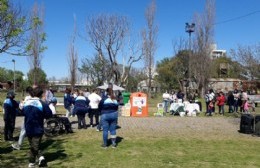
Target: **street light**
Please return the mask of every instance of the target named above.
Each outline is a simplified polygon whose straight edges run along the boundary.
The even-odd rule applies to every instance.
[[[185,30],[188,34],[189,32],[189,50],[188,65],[188,83],[187,81],[188,86],[186,88],[189,86],[190,86],[191,82],[191,67],[190,69],[191,65],[191,60],[190,62],[191,56],[191,35],[193,31],[194,33],[195,29],[195,23],[190,23],[192,24],[186,23]],[[186,92],[186,96],[188,97],[188,92]]]
[[[13,58],[12,61],[14,64],[13,75],[14,73],[13,77],[14,83],[14,93],[15,91],[15,86],[16,88],[15,79],[15,60]]]

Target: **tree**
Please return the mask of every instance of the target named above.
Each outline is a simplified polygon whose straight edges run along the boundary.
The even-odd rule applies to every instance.
[[[15,6],[8,0],[0,0],[0,54],[5,53],[15,55],[24,55],[26,50],[26,45],[25,41],[26,41],[25,37],[26,33],[29,29],[27,23],[26,15],[23,15],[19,6]]]
[[[118,15],[100,14],[102,15],[97,15],[89,18],[88,22],[86,25],[87,34],[91,43],[94,47],[97,52],[99,57],[102,64],[104,66],[107,59],[109,62],[109,73],[105,73],[106,69],[102,66],[103,67],[102,71],[103,73],[102,80],[108,82],[113,82],[118,84],[121,76],[120,70],[119,72],[118,67],[118,53],[122,50],[125,38],[128,32],[129,27],[129,23],[127,18],[123,16]]]
[[[243,67],[245,72],[244,74],[240,73],[249,80],[253,80],[260,79],[260,55],[260,44],[255,44],[257,45],[246,46],[238,45],[238,46],[237,50],[233,49],[232,48],[231,53],[234,59],[235,60],[240,63]]]
[[[33,81],[34,86],[40,84],[36,82],[39,80],[35,78],[39,75],[41,75],[36,73],[41,71],[38,70],[41,68],[42,53],[47,49],[43,44],[45,40],[46,42],[46,33],[44,33],[43,26],[43,11],[41,7],[36,3],[35,3],[32,10],[31,19],[31,29],[30,34],[29,43],[27,47],[28,54],[31,55],[28,57],[28,61],[32,70],[31,72],[33,72]]]
[[[180,50],[176,55],[170,58],[166,58],[161,61],[157,64],[157,72],[158,74],[156,78],[159,83],[161,84],[162,88],[163,89],[167,90],[174,89],[179,89],[183,90],[183,80],[188,78],[188,57],[189,51],[185,50]]]
[[[99,56],[97,54],[95,57],[91,58],[86,58],[82,60],[82,65],[79,69],[79,71],[87,76],[87,80],[91,81],[93,85],[98,86],[103,84],[103,78],[104,74],[106,76],[109,71],[109,62],[108,60],[103,62]],[[102,71],[105,70],[104,72]]]
[[[235,78],[241,78],[241,74],[243,73],[242,65],[235,61],[234,62],[231,58],[224,56],[226,57],[220,57],[213,60],[211,66],[211,77],[216,78],[222,77]],[[221,64],[226,64],[227,66],[227,72],[226,76],[221,75],[221,71],[220,68]]]
[[[14,71],[12,70],[7,69],[0,67],[0,82],[13,81],[14,77]],[[20,84],[23,80],[23,76],[24,74],[20,71],[15,71],[15,79],[17,83],[17,86],[19,86],[19,82]]]
[[[70,83],[72,87],[72,92],[74,88],[77,80],[78,61],[78,56],[77,52],[75,48],[76,32],[77,34],[76,25],[76,18],[74,15],[74,30],[73,34],[71,38],[71,41],[69,45],[68,63],[69,65],[70,82]]]
[[[44,86],[48,84],[47,78],[45,77],[47,77],[44,71],[40,68],[33,68],[35,69],[30,69],[27,75],[28,77],[28,81],[30,85],[31,86],[32,86],[36,83],[38,85]],[[37,78],[35,78],[35,74],[37,74]]]
[[[210,57],[211,47],[210,47],[213,43],[214,33],[215,11],[215,1],[213,0],[206,0],[205,10],[201,15],[197,14],[195,17],[195,21],[196,25],[195,34],[194,49],[193,54],[191,60],[191,70],[193,78],[193,81],[195,81],[198,87],[198,90],[201,96],[203,96],[207,87],[208,80],[210,77],[210,73],[211,61]]]
[[[145,12],[145,16],[147,24],[147,28],[143,30],[142,34],[143,42],[144,59],[145,67],[147,68],[148,76],[148,93],[150,96],[151,87],[151,83],[153,75],[153,71],[152,71],[154,67],[154,57],[156,50],[157,46],[156,42],[158,30],[158,28],[155,24],[155,20],[156,6],[155,0],[153,0],[151,4],[148,7]]]

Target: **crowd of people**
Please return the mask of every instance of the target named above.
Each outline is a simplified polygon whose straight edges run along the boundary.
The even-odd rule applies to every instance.
[[[205,95],[206,108],[206,112],[205,115],[212,116],[213,113],[217,114],[216,113],[215,107],[217,106],[218,108],[218,112],[220,115],[224,115],[225,111],[225,105],[229,106],[228,107],[228,113],[239,113],[237,112],[244,113],[250,113],[249,107],[250,108],[251,107],[253,112],[255,109],[254,104],[253,102],[249,103],[249,99],[248,98],[247,93],[245,90],[241,90],[235,89],[234,91],[230,91],[226,94],[221,91],[217,93],[214,93],[213,89],[210,89]]]
[[[15,100],[15,93],[11,90],[9,90],[3,105],[4,113],[4,140],[7,141],[12,142],[11,146],[15,149],[20,150],[25,137],[27,137],[30,145],[29,160],[29,167],[35,167],[37,163],[39,167],[46,166],[47,162],[42,154],[41,142],[44,134],[44,124],[45,120],[51,118],[57,114],[56,108],[57,100],[51,88],[46,89],[45,91],[39,87],[35,86],[26,88],[26,97],[20,102]],[[101,94],[100,96],[95,88],[91,93],[87,90],[83,91],[78,89],[74,89],[73,94],[70,88],[66,88],[64,96],[64,107],[66,111],[66,116],[59,116],[65,127],[66,133],[73,133],[69,117],[77,116],[78,124],[78,129],[87,129],[87,126],[85,118],[87,114],[90,122],[89,127],[96,127],[97,131],[103,131],[103,135],[102,138],[103,142],[101,146],[102,148],[106,148],[109,146],[108,141],[108,137],[110,132],[111,143],[112,148],[116,148],[117,145],[116,140],[116,131],[118,119],[118,110],[119,102],[111,87]],[[14,132],[16,117],[19,113],[24,116],[24,121],[22,124],[18,142],[13,143],[14,139]]]
[[[205,95],[204,97],[206,105],[205,114],[205,115],[210,116],[214,114],[218,114],[223,115],[225,114],[225,106],[228,106],[228,113],[234,113],[232,112],[241,113],[250,113],[250,107],[254,112],[255,108],[254,103],[249,101],[246,90],[241,90],[235,89],[234,91],[230,91],[227,93],[221,92],[223,91],[215,92],[214,93],[213,89],[209,89]],[[199,96],[197,92],[192,92],[187,95],[186,95],[181,91],[175,92],[173,91],[169,93],[166,91],[162,94],[163,102],[164,114],[169,113],[169,108],[172,103],[183,103],[187,102],[194,103],[198,103],[198,98]]]

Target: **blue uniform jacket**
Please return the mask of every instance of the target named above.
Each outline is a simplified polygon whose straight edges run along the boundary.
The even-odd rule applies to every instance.
[[[40,100],[39,98],[32,98],[27,101],[26,101],[22,110],[25,116],[24,120],[25,126],[25,128],[27,136],[42,136],[44,133],[44,119],[46,119],[52,117],[52,112],[48,105]]]
[[[73,114],[73,115],[77,114],[78,115],[82,115],[87,113],[89,108],[89,101],[90,103],[89,99],[83,96],[80,96],[76,97],[74,105]]]
[[[67,109],[72,105],[73,101],[73,99],[71,95],[66,93],[64,95],[64,108]]]
[[[118,107],[119,105],[117,101],[118,100],[113,100],[109,97],[103,97],[99,104],[99,109],[101,112],[101,114],[110,113],[116,112],[118,111]]]
[[[5,110],[4,116],[4,120],[12,120],[13,118],[13,121],[16,117],[16,111],[19,106],[19,105],[15,100],[8,98],[6,100],[5,98],[4,105],[4,112]]]

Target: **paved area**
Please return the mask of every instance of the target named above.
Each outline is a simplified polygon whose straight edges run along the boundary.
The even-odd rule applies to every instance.
[[[241,136],[242,135],[238,132],[239,128],[240,118],[226,117],[221,116],[207,117],[188,117],[170,116],[165,117],[146,117],[142,118],[136,117],[119,117],[118,127],[119,125],[118,134],[119,134],[125,137],[143,137],[144,135],[150,137],[159,137],[176,136],[184,138],[190,138],[188,137],[198,138],[202,137],[207,138],[218,138],[220,135],[228,137],[233,138],[237,136]],[[69,117],[70,121],[72,122],[72,126],[75,131],[77,131],[77,117]],[[19,116],[16,120],[16,128],[18,128],[23,124],[24,117]],[[0,120],[0,126],[3,127],[3,117]],[[87,124],[89,122],[88,116],[86,117]]]

